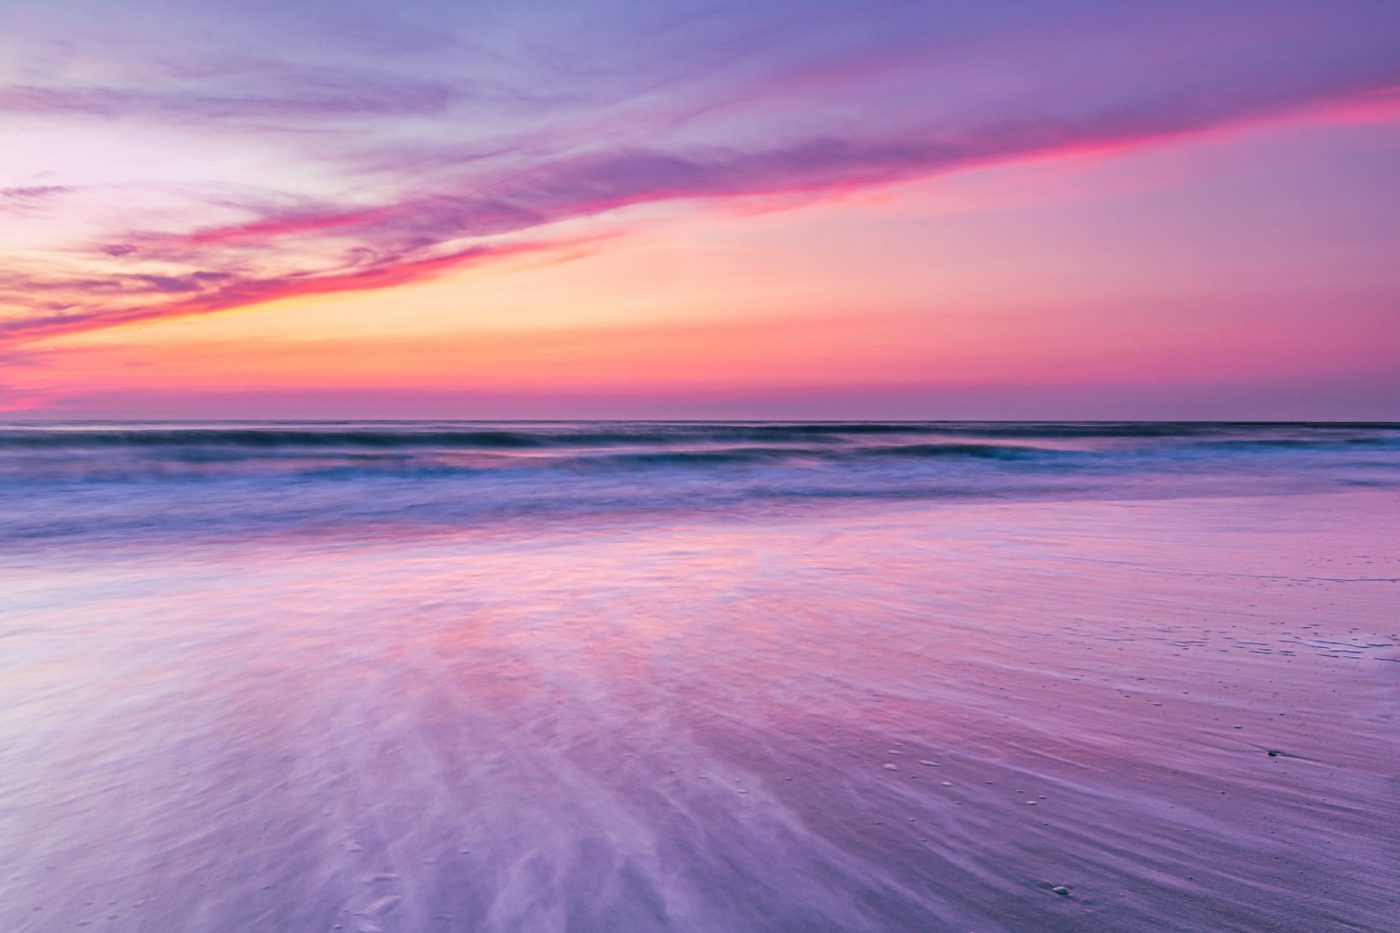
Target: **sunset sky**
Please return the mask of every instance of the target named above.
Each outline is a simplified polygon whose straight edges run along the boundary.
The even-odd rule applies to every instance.
[[[1400,418],[1400,5],[1393,1],[1025,2],[478,0],[0,0],[0,408],[11,418],[673,417],[890,418]]]

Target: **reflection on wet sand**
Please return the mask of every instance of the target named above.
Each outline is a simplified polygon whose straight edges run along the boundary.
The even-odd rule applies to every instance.
[[[0,696],[3,866],[0,928],[7,930],[769,930],[1382,930],[1395,915],[1396,697],[1400,516],[1390,491],[1361,491],[1258,498],[939,504],[880,503],[655,522],[602,516],[592,525],[349,538],[312,536],[78,549],[10,561]]]

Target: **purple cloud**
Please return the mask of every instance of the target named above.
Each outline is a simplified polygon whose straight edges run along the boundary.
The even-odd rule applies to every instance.
[[[0,200],[31,202],[45,199],[72,191],[73,187],[60,185],[41,185],[39,186],[23,186],[0,188]]]
[[[0,72],[0,119],[63,138],[87,132],[99,152],[110,138],[140,149],[146,136],[190,147],[205,137],[262,159],[236,184],[219,175],[220,153],[149,150],[151,163],[210,164],[207,179],[185,183],[204,210],[116,212],[97,200],[89,218],[67,184],[0,187],[0,200],[46,207],[84,232],[59,253],[0,259],[0,334],[13,338],[171,314],[205,313],[303,290],[376,288],[511,251],[520,235],[548,241],[549,225],[640,204],[687,198],[723,198],[881,183],[1050,154],[1146,144],[1292,112],[1390,96],[1400,84],[1400,19],[1385,4],[1296,2],[1142,4],[1042,3],[759,2],[728,8],[683,3],[647,10],[609,1],[585,4],[313,3],[250,9],[247,4],[176,5],[142,34],[124,26],[122,2],[98,0],[85,21],[45,21],[12,39],[19,73]],[[112,83],[71,85],[62,80],[64,62],[101,62]],[[138,196],[155,185],[144,176],[136,182],[115,178],[103,189]]]

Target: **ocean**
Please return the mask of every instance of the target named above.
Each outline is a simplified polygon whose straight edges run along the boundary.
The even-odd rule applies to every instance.
[[[1400,912],[1400,781],[1400,424],[567,422],[9,423],[0,439],[0,930],[227,931],[1390,930]]]

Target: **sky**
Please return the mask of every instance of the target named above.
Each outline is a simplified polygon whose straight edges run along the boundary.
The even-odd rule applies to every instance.
[[[6,418],[1167,418],[1400,420],[1400,7],[1393,0],[1028,2],[484,0],[0,0],[0,411]]]

